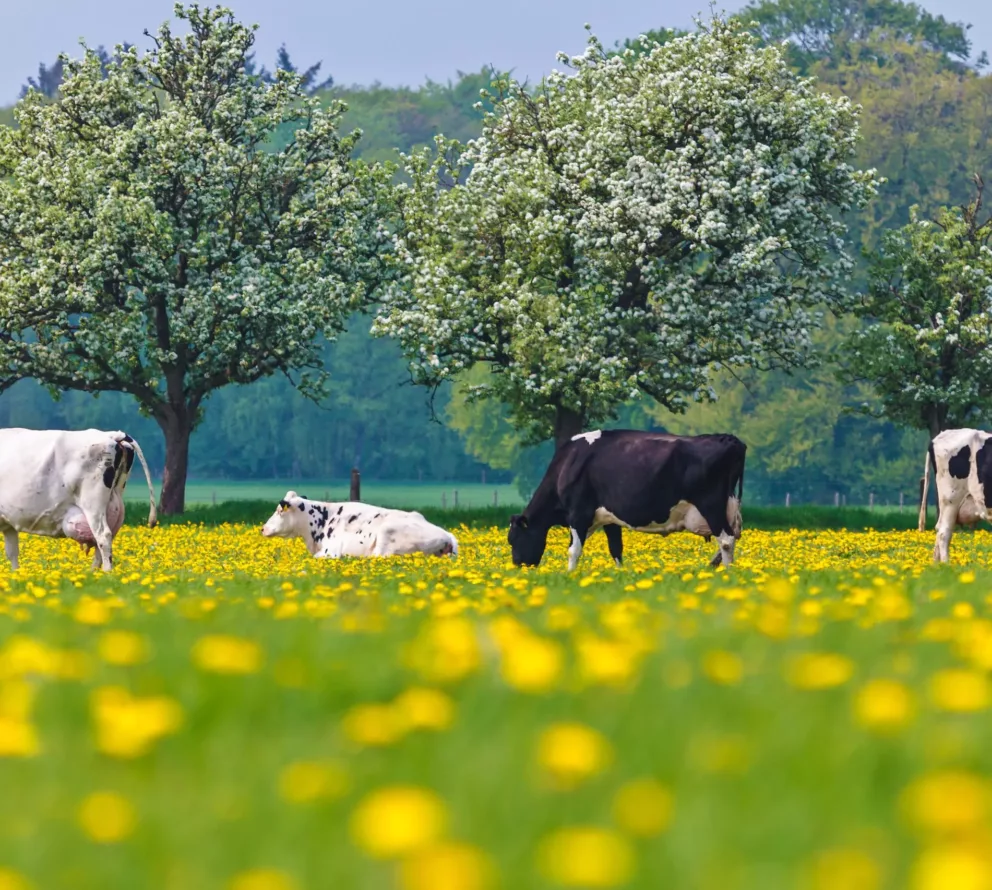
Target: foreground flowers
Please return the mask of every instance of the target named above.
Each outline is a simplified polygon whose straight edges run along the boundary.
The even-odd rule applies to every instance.
[[[522,572],[507,565],[503,529],[458,531],[464,546],[459,560],[313,561],[297,545],[262,541],[253,528],[173,529],[127,530],[120,536],[121,572],[110,578],[75,569],[78,553],[52,541],[26,540],[23,569],[0,578],[0,889],[152,887],[163,873],[184,890],[316,890],[325,886],[409,890],[583,887],[897,890],[988,886],[992,870],[992,542],[987,534],[961,535],[958,552],[968,568],[931,567],[929,534],[750,533],[731,572],[707,567],[708,547],[697,539],[630,536],[624,570],[612,565],[601,539],[592,539],[586,573],[563,575],[565,540],[554,541],[547,566]]]

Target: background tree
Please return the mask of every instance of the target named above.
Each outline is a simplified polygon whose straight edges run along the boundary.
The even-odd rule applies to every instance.
[[[352,161],[358,134],[339,136],[342,102],[322,106],[305,94],[300,77],[282,71],[271,85],[244,72],[254,35],[226,10],[193,7],[174,9],[191,33],[181,37],[162,24],[147,56],[123,50],[105,66],[93,50],[76,62],[63,57],[66,75],[58,104],[30,91],[17,107],[18,128],[0,133],[0,391],[29,376],[52,388],[129,393],[163,430],[166,450],[161,506],[166,514],[183,511],[190,436],[212,391],[231,383],[249,383],[274,373],[302,371],[298,384],[309,392],[320,386],[322,365],[318,335],[333,337],[380,279],[379,255],[389,238],[381,219],[389,193],[389,170]],[[280,126],[294,134],[280,151],[265,150]]]
[[[769,43],[789,42],[791,60],[797,69],[806,74],[817,61],[838,64],[850,59],[852,51],[867,44],[879,46],[879,40],[919,45],[943,58],[948,63],[962,66],[969,58],[972,48],[966,32],[971,26],[958,22],[949,22],[941,15],[933,15],[915,3],[898,0],[760,0],[749,4],[741,14],[742,18],[754,21],[763,40]],[[984,52],[978,61],[984,64]]]
[[[433,386],[483,361],[495,372],[473,392],[507,404],[512,422],[534,441],[552,436],[559,445],[586,426],[612,417],[619,405],[644,393],[674,412],[710,394],[711,367],[791,366],[805,361],[820,304],[837,304],[836,277],[850,268],[850,260],[836,249],[844,229],[832,214],[863,205],[873,192],[873,178],[850,167],[857,139],[856,112],[846,99],[831,99],[791,74],[778,47],[762,48],[739,22],[716,20],[690,37],[609,57],[594,37],[585,54],[569,60],[575,75],[553,74],[532,94],[511,78],[500,81],[480,137],[465,149],[440,137],[436,154],[416,153],[406,163],[412,182],[403,199],[404,230],[398,244],[406,278],[387,293],[374,331],[399,338],[418,382]]]
[[[846,363],[842,371],[842,379],[868,382],[877,395],[880,405],[863,404],[862,411],[883,416],[899,424],[928,431],[932,437],[946,428],[974,425],[992,414],[992,218],[983,218],[983,182],[977,177],[977,197],[964,207],[941,209],[934,221],[920,220],[914,208],[910,224],[887,235],[871,264],[868,290],[855,309],[858,316],[870,322],[869,326],[852,334],[845,345]]]

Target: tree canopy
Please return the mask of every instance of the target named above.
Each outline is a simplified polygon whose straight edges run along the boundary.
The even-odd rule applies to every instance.
[[[318,337],[333,337],[382,279],[381,254],[388,244],[389,169],[352,160],[359,134],[340,135],[341,102],[322,103],[306,95],[302,77],[282,70],[270,84],[244,70],[255,32],[235,21],[228,9],[175,8],[191,33],[178,37],[167,22],[159,29],[148,54],[123,49],[106,64],[92,49],[80,60],[63,59],[65,78],[57,104],[31,90],[15,109],[19,127],[0,132],[0,391],[29,376],[57,390],[128,392],[162,429],[167,443],[162,503],[164,512],[182,511],[190,433],[201,417],[206,397],[221,386],[255,381],[274,373],[301,372],[296,384],[315,392],[321,380],[322,354]],[[285,146],[272,151],[271,138],[282,127],[293,134]]]
[[[560,443],[589,423],[609,419],[622,403],[643,393],[674,411],[708,394],[712,367],[787,366],[804,363],[820,305],[838,302],[837,280],[852,264],[839,245],[844,229],[834,213],[863,206],[874,192],[874,178],[851,167],[858,134],[856,111],[846,99],[832,99],[790,73],[777,47],[761,48],[740,22],[715,20],[690,36],[610,56],[593,36],[585,53],[568,61],[574,72],[553,74],[533,93],[511,78],[499,80],[480,137],[465,147],[439,136],[435,153],[417,152],[406,160],[412,184],[402,199],[403,229],[397,245],[405,272],[385,297],[374,331],[399,338],[418,382],[433,386],[483,361],[494,373],[474,391],[507,404],[513,422],[537,440],[552,436]]]

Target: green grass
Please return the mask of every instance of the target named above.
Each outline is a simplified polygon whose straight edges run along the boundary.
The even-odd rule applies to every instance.
[[[385,506],[403,508],[427,506],[432,508],[455,507],[456,491],[458,507],[477,508],[492,506],[496,496],[498,505],[517,506],[522,502],[515,485],[505,484],[494,485],[462,482],[436,483],[363,481],[361,485],[362,501]],[[273,508],[289,489],[317,500],[347,500],[349,496],[349,480],[280,480],[256,480],[241,482],[225,480],[190,481],[187,485],[186,500],[189,505],[219,504],[230,501],[266,501]],[[129,503],[147,502],[147,487],[140,475],[133,472],[126,490],[126,498]]]

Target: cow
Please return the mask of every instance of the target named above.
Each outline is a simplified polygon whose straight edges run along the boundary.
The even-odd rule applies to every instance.
[[[86,551],[94,547],[93,568],[101,566],[104,571],[111,571],[113,539],[123,524],[125,510],[122,496],[136,453],[143,467],[150,494],[149,526],[154,527],[157,521],[154,492],[148,467],[138,443],[123,431],[80,430],[68,431],[9,428],[0,430],[0,525],[4,538],[5,551],[13,569],[19,568],[19,533],[27,533],[55,537],[67,537],[80,543]]]
[[[550,528],[557,525],[570,528],[569,572],[576,568],[587,537],[601,527],[605,532],[610,553],[618,567],[622,564],[622,528],[664,535],[685,530],[707,539],[717,534],[720,546],[710,565],[733,563],[735,543],[740,538],[742,523],[740,512],[746,445],[733,435],[721,434],[687,437],[631,430],[593,431],[577,434],[557,450],[537,490],[523,512],[511,517],[508,538],[515,565],[539,565]]]
[[[992,434],[980,430],[963,428],[943,431],[931,440],[926,455],[924,469],[924,481],[918,525],[920,531],[925,531],[927,502],[931,465],[933,470],[938,506],[938,518],[933,556],[934,562],[947,562],[949,558],[949,545],[956,524],[974,527],[981,520],[992,521],[992,511],[988,506],[992,501]]]
[[[289,490],[262,529],[261,534],[267,537],[302,538],[310,554],[317,558],[366,557],[396,556],[417,553],[440,556],[458,554],[458,542],[454,535],[426,520],[421,513],[380,507],[358,502],[324,502],[312,500]]]

